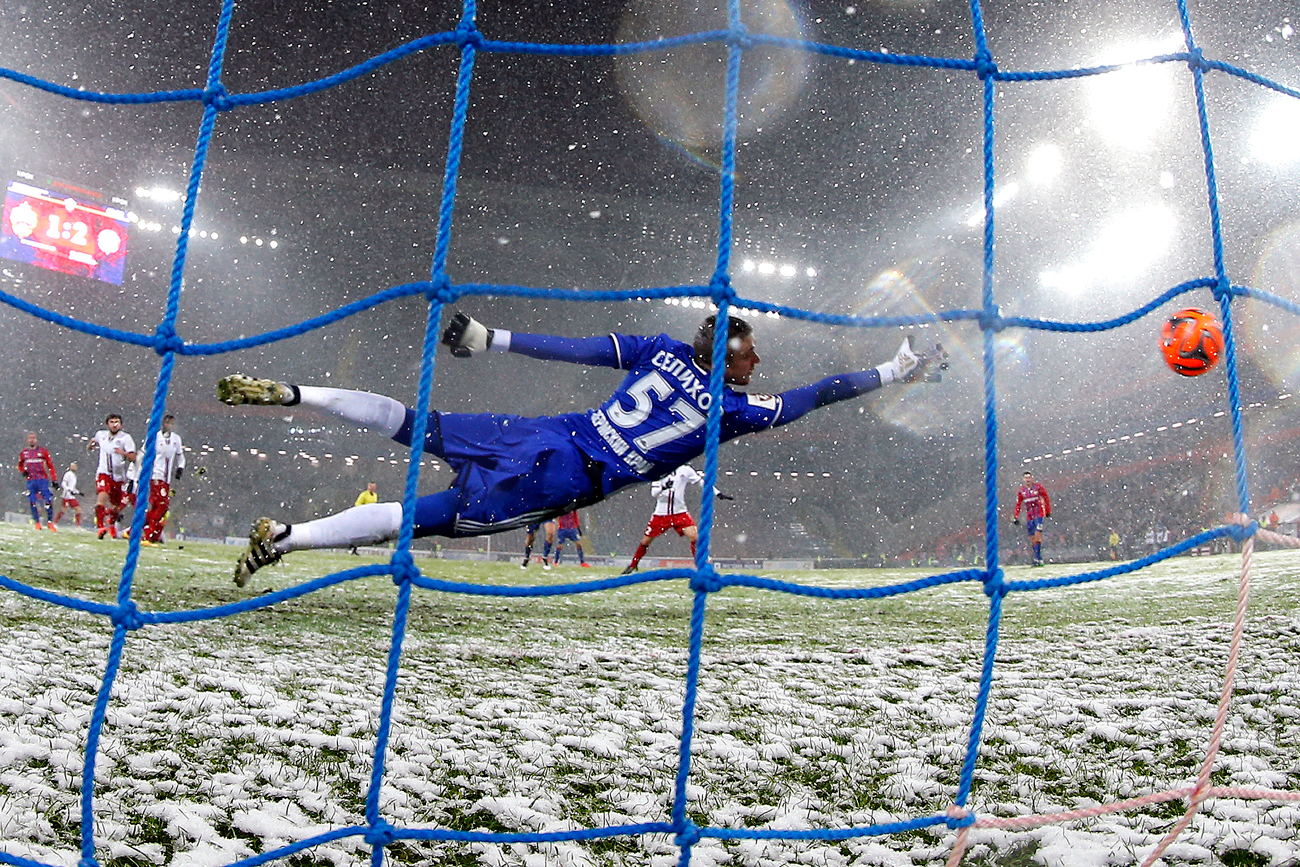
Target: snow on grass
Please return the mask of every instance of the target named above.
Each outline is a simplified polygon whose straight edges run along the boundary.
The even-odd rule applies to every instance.
[[[682,581],[572,597],[516,599],[415,592],[402,658],[379,814],[395,827],[508,832],[554,831],[670,820],[679,746],[691,598]],[[95,835],[101,863],[216,866],[342,828],[363,825],[396,592],[383,578],[348,583],[264,610],[182,626],[149,626],[129,634],[96,761]],[[978,586],[958,585],[883,601],[830,601],[730,588],[709,598],[689,786],[689,817],[703,827],[800,830],[860,827],[940,814],[956,796],[982,665],[987,602]],[[979,814],[1007,817],[1074,809],[1184,786],[1195,780],[1208,740],[1227,658],[1239,557],[1183,558],[1141,573],[1081,587],[1007,597],[993,687],[968,806]],[[66,611],[7,592],[0,596],[0,840],[6,855],[72,867],[79,861],[81,754],[111,635],[107,619]],[[1300,782],[1300,621],[1296,616],[1296,554],[1257,554],[1250,623],[1215,784],[1295,790]],[[1178,802],[1032,831],[974,830],[965,863],[1100,865],[1137,863],[1182,814]],[[955,831],[938,827],[834,842],[702,839],[691,855],[693,865],[938,865],[952,852]],[[1296,860],[1300,806],[1222,799],[1209,802],[1165,858],[1168,864],[1280,865]],[[410,865],[675,865],[679,852],[668,834],[537,845],[399,840],[387,854]],[[0,526],[0,572],[35,586],[100,602],[114,599],[125,548],[71,534],[52,537]],[[190,545],[143,551],[133,595],[143,610],[189,610],[246,598],[228,581],[233,549]],[[434,578],[503,583],[580,581],[577,569],[521,576],[517,567],[425,561],[419,566]],[[282,587],[359,562],[345,555],[296,555],[258,576],[254,591]],[[864,571],[772,576],[839,587],[899,582],[919,573]],[[371,851],[360,835],[314,847],[298,863],[354,865]]]

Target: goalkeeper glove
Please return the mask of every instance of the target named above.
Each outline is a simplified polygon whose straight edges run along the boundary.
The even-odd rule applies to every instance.
[[[733,496],[722,493],[717,493],[716,496],[718,500],[732,501],[735,499]]]
[[[457,312],[442,334],[441,342],[449,347],[453,356],[459,358],[469,357],[476,352],[486,351],[492,345],[493,331],[462,312]]]

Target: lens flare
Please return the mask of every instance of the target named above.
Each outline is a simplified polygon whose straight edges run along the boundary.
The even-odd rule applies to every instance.
[[[727,49],[722,43],[681,46],[665,52],[640,53],[616,58],[617,79],[622,93],[642,121],[663,142],[700,165],[717,168],[721,159]],[[803,90],[809,76],[810,63],[807,53],[759,46],[747,50],[739,79],[737,141],[749,140],[763,128],[773,126]],[[639,42],[727,27],[725,13],[718,6],[698,6],[689,0],[640,0],[629,7],[619,25],[618,42]],[[795,39],[804,39],[804,27],[796,11],[786,0],[746,0],[743,19],[750,32]]]

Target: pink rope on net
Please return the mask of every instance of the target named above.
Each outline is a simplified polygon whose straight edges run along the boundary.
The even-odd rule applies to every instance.
[[[959,830],[946,867],[957,867],[966,853],[971,829],[988,828],[1020,830],[1086,819],[1185,798],[1189,806],[1176,824],[1158,843],[1142,862],[1141,867],[1151,867],[1187,827],[1205,801],[1215,798],[1300,802],[1300,792],[1241,787],[1217,787],[1209,785],[1214,765],[1221,748],[1239,660],[1250,587],[1250,570],[1256,536],[1266,542],[1300,549],[1300,539],[1258,528],[1243,544],[1243,559],[1228,658],[1216,714],[1205,756],[1194,785],[1072,811],[1011,817],[984,817]],[[965,807],[951,805],[946,812],[951,819],[968,818],[972,813]],[[1251,524],[1248,515],[1236,515],[1230,520],[1243,526]]]

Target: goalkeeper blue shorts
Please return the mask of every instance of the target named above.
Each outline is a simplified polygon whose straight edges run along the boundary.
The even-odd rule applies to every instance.
[[[496,533],[537,523],[603,499],[600,483],[602,465],[588,458],[573,442],[573,434],[564,417],[531,418],[505,414],[466,414],[435,412],[430,420],[430,435],[436,431],[440,447],[425,449],[443,457],[457,474],[451,488],[459,493],[452,536],[462,537]]]

